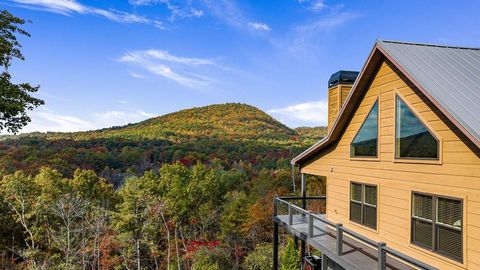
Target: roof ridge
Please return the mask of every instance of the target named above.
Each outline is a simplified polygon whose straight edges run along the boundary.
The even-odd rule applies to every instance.
[[[431,47],[437,47],[442,48],[459,49],[476,50],[480,50],[480,48],[478,47],[455,46],[448,45],[444,45],[427,43],[407,42],[402,41],[388,40],[377,39],[377,43],[390,43],[408,45],[422,46]]]

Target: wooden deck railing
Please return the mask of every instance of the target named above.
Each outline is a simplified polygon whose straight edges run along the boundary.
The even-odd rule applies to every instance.
[[[378,270],[386,270],[387,264],[386,265],[387,254],[407,264],[419,269],[430,270],[436,270],[438,269],[395,250],[389,247],[383,242],[376,242],[345,227],[341,224],[332,222],[322,216],[302,208],[289,201],[302,200],[302,197],[276,197],[274,200],[274,216],[277,216],[279,206],[286,206],[288,210],[288,225],[294,225],[294,217],[295,213],[306,218],[308,225],[308,238],[314,238],[314,228],[320,229],[314,225],[315,220],[319,221],[331,227],[335,231],[336,239],[336,252],[338,256],[343,256],[343,235],[346,234],[359,243],[363,243],[377,250],[378,252]],[[326,200],[326,197],[322,196],[323,197],[306,197],[305,200]]]

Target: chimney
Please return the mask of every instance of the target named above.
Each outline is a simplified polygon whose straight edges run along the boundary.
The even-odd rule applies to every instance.
[[[337,117],[339,112],[349,93],[359,73],[355,71],[339,71],[333,74],[332,74],[328,82],[328,132],[331,129]]]

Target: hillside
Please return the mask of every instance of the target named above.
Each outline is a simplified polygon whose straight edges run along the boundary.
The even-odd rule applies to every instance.
[[[288,166],[289,160],[321,137],[325,128],[308,128],[290,129],[264,112],[250,105],[229,103],[184,110],[149,119],[135,124],[85,132],[63,133],[33,133],[12,137],[4,137],[0,144],[0,170],[10,173],[20,169],[34,174],[43,166],[53,167],[67,176],[71,176],[76,168],[92,169],[113,182],[119,184],[126,173],[141,174],[146,170],[158,168],[162,164],[178,161],[188,165],[198,162],[214,164],[218,166],[229,167],[236,166],[240,163],[258,168],[272,168]]]
[[[157,117],[151,118],[141,122],[124,126],[86,132],[64,133],[50,133],[46,138],[53,139],[64,139],[68,138],[78,140],[102,138],[125,138],[137,140],[152,139],[165,139],[177,142],[181,142],[192,138],[253,139],[267,139],[282,140],[287,139],[291,136],[298,135],[296,131],[290,129],[261,110],[255,107],[249,105],[237,103],[228,103],[226,104],[218,104],[187,109]]]

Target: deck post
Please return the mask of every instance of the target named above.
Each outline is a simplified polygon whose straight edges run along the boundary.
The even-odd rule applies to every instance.
[[[293,224],[293,216],[290,202],[288,205],[288,215],[289,221],[288,219],[289,225],[291,225]]]
[[[306,179],[305,174],[302,173],[301,176],[301,185],[302,207],[304,209],[306,209]]]
[[[274,223],[273,242],[273,270],[278,270],[278,263],[279,245],[279,226],[274,219]]]
[[[302,173],[301,176],[301,184],[302,202],[302,209],[306,209],[307,205],[306,204],[306,179],[305,174]],[[301,243],[301,261],[303,261],[304,256],[305,258],[306,248],[306,244],[304,240],[302,238]],[[306,218],[304,215],[303,218]]]
[[[386,270],[386,251],[383,249],[386,247],[386,243],[382,242],[378,243],[378,248],[377,246],[378,252],[378,270]]]
[[[312,238],[314,234],[314,221],[313,212],[309,212],[308,229],[308,238]]]
[[[326,255],[322,253],[321,266],[321,270],[327,270],[328,264],[327,265],[328,261],[328,257]]]
[[[336,242],[337,254],[338,256],[342,256],[343,252],[343,235],[342,224],[336,224]]]

